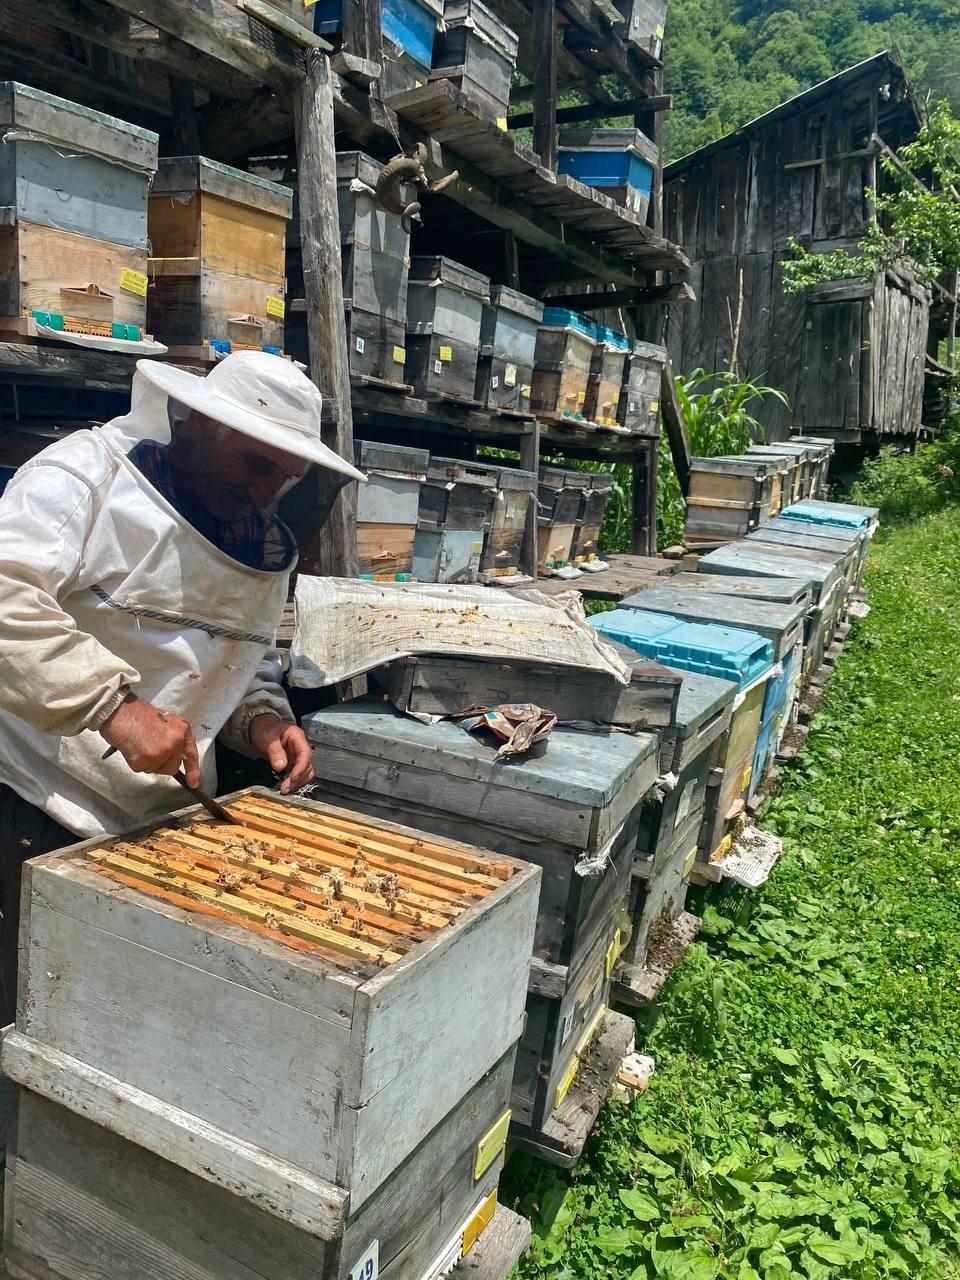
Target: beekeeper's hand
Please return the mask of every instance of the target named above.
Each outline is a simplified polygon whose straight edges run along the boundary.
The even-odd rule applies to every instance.
[[[101,726],[99,732],[106,741],[120,752],[133,772],[173,776],[182,766],[188,786],[196,788],[201,785],[198,750],[189,722],[177,715],[163,710],[131,695]]]
[[[305,735],[299,727],[283,720],[271,711],[255,717],[250,723],[249,738],[252,748],[269,763],[275,773],[284,775],[280,788],[282,794],[293,793],[313,779],[312,753]]]

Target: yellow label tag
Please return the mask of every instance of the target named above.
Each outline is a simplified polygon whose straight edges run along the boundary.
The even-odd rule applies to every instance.
[[[748,764],[744,769],[741,782],[741,791],[745,790],[749,785],[753,771],[752,764]]]
[[[285,303],[283,299],[273,296],[268,296],[266,300],[266,309],[267,315],[276,318],[283,318],[285,313]]]
[[[497,1207],[498,1195],[496,1187],[465,1228],[463,1234],[461,1251],[464,1256],[468,1253],[482,1233],[492,1220]]]
[[[655,400],[650,402],[649,411],[652,413],[658,413],[660,408],[659,401]]]
[[[122,268],[120,275],[119,287],[123,290],[133,293],[141,297],[146,297],[148,285],[148,279],[146,275],[129,268]]]
[[[394,346],[392,355],[395,363],[401,364],[405,363],[405,357],[406,353],[404,348],[400,346]]]
[[[441,345],[439,349],[439,358],[441,361],[450,362],[453,358],[453,351],[451,346],[447,345]]]
[[[587,1030],[581,1039],[572,1057],[571,1061],[559,1083],[555,1092],[554,1109],[558,1108],[564,1100],[578,1073],[583,1055],[589,1046],[607,1011],[607,1006],[603,1005],[589,1025]]]
[[[719,843],[710,858],[711,861],[718,861],[732,848],[733,838],[732,834],[727,834]]]
[[[531,395],[531,391],[532,389],[530,384],[523,384],[520,388],[520,396],[524,398],[529,398]]]
[[[506,117],[499,117],[496,121],[497,127],[502,131],[507,131],[508,124]]]
[[[663,39],[665,31],[665,27],[658,25],[655,32],[658,39]]]
[[[696,858],[697,850],[698,846],[695,844],[688,852],[684,860],[682,872],[683,877],[689,876],[693,868]]]
[[[618,928],[615,932],[605,954],[605,961],[604,972],[607,979],[611,977],[612,973],[621,949],[621,930]]]
[[[508,1109],[479,1141],[476,1150],[474,1170],[474,1180],[478,1180],[503,1150],[505,1146],[510,1122],[512,1115],[512,1111]]]
[[[585,401],[585,391],[581,391],[577,393],[577,403],[582,405]]]

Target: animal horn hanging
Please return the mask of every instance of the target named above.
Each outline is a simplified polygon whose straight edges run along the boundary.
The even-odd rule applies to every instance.
[[[419,201],[406,203],[400,194],[403,184],[413,183],[432,194],[442,191],[459,177],[459,171],[455,170],[432,183],[426,173],[425,164],[427,153],[423,143],[417,143],[410,154],[401,153],[391,159],[384,167],[378,178],[375,191],[377,199],[383,208],[400,216],[403,229],[409,235],[415,222],[420,223],[421,206]]]

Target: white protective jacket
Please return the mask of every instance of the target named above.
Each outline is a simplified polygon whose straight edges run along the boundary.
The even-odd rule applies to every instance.
[[[185,522],[129,461],[126,453],[142,439],[169,442],[166,395],[141,378],[135,378],[132,412],[98,429],[82,431],[49,447],[17,472],[0,501],[0,780],[80,837],[119,832],[183,805],[183,793],[171,778],[133,773],[119,753],[104,762],[105,740],[95,731],[120,703],[123,685],[159,708],[181,715],[191,724],[199,748],[203,789],[216,792],[214,738],[250,754],[247,732],[253,715],[269,710],[292,722],[288,701],[275,680],[274,639],[288,591],[289,573],[254,570],[226,556]]]

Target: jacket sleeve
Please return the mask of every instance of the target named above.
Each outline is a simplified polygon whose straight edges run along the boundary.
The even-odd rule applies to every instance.
[[[124,689],[139,682],[139,673],[78,627],[59,602],[68,596],[83,558],[85,544],[96,512],[95,494],[82,476],[56,464],[33,463],[16,474],[0,500],[0,707],[41,731],[64,736],[76,735],[85,729],[97,729],[122,700]]]
[[[267,650],[245,695],[218,735],[220,742],[243,755],[255,758],[257,753],[252,749],[249,739],[249,731],[251,720],[264,713],[274,713],[283,721],[294,724],[296,720],[286,696],[278,680],[280,670],[279,655],[276,649]]]

